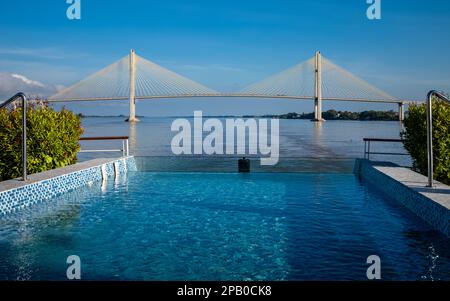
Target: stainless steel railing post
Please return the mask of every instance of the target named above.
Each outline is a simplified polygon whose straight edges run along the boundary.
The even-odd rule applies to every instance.
[[[27,102],[26,97],[25,95],[21,95],[22,101],[22,164],[23,174],[22,172],[23,181],[27,181],[27,122],[26,118],[27,110]]]
[[[22,100],[22,175],[23,181],[27,181],[27,128],[26,130],[27,123],[26,119],[27,107],[27,98],[25,94],[21,92],[19,92],[9,99],[4,102],[0,104],[0,109],[6,106],[19,98],[23,99]]]
[[[428,178],[428,182],[427,187],[433,187],[433,158],[432,123],[432,100],[433,96],[435,96],[449,103],[450,103],[449,98],[442,93],[435,90],[433,90],[428,93],[427,98],[427,102],[426,106],[427,110],[427,150]]]

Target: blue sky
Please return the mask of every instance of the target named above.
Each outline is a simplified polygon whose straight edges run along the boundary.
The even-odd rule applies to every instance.
[[[66,17],[66,0],[28,1],[17,0],[0,2],[0,73],[21,75],[44,86],[68,86],[127,54],[132,47],[139,55],[219,91],[233,91],[310,58],[319,49],[327,58],[376,86],[399,98],[422,98],[430,88],[450,91],[450,60],[446,51],[450,46],[450,0],[382,0],[382,20],[371,21],[366,18],[367,0],[277,1],[252,0],[240,1],[196,1],[192,0],[138,1],[81,0],[82,19],[70,21]],[[308,101],[294,101],[237,99],[178,100],[140,101],[137,109],[139,115],[190,115],[194,109],[203,109],[206,114],[258,114],[297,111],[312,112],[312,103]],[[69,108],[89,114],[127,114],[127,104],[110,103],[98,105],[72,104]],[[341,103],[325,102],[324,108],[359,110],[372,109],[395,109],[395,106],[361,103]]]

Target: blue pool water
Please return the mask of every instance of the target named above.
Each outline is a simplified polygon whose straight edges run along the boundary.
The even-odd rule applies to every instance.
[[[381,277],[386,280],[450,280],[450,240],[433,230],[420,219],[400,205],[364,185],[352,173],[250,173],[131,172],[117,181],[110,179],[104,187],[95,182],[91,187],[80,189],[12,215],[0,218],[0,279],[66,279],[66,256],[77,255],[81,258],[82,279],[175,280],[366,280],[367,258],[370,254],[381,257]]]

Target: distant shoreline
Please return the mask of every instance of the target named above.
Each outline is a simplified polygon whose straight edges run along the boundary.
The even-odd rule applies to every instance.
[[[374,110],[358,112],[344,111],[329,110],[322,113],[322,117],[326,120],[342,120],[365,121],[398,121],[398,113],[392,111],[374,111]],[[280,114],[250,115],[215,115],[203,116],[203,118],[268,118],[312,120],[314,117],[314,113],[300,113],[290,112],[292,113]],[[88,115],[78,114],[79,117],[84,118],[128,118],[124,115],[99,116],[101,115]],[[137,118],[193,118],[193,116],[137,116]]]

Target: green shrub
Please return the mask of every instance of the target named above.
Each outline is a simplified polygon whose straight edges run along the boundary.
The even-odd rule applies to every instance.
[[[80,118],[71,112],[65,109],[58,111],[42,103],[29,106],[27,113],[27,170],[30,174],[44,171],[76,163],[77,158],[76,155],[80,148],[78,141],[83,131],[81,124]],[[22,157],[21,148],[22,138],[22,110],[20,107],[11,109],[0,109],[0,180],[4,180],[19,177],[22,173],[22,167],[21,163]]]
[[[442,101],[434,100],[432,106],[433,126],[434,179],[450,185],[450,106]],[[404,146],[411,156],[413,160],[413,169],[427,176],[427,153],[426,108],[425,104],[418,105],[414,104],[409,107],[408,113],[405,119],[405,129],[402,133],[402,137],[405,141]]]

